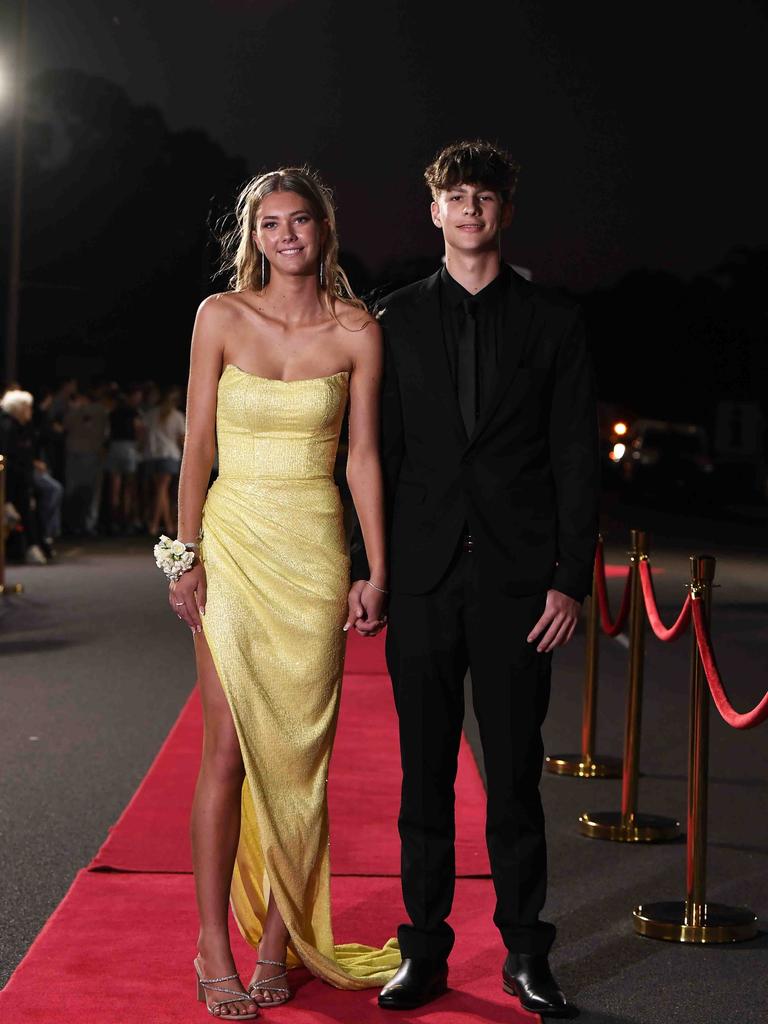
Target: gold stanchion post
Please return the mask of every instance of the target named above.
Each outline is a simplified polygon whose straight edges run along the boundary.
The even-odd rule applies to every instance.
[[[8,593],[19,593],[23,591],[23,587],[21,583],[7,584],[5,581],[5,548],[6,530],[4,518],[5,516],[5,475],[6,469],[4,456],[0,453],[0,595]]]
[[[593,571],[593,585],[588,607],[586,634],[586,657],[580,754],[571,753],[550,755],[545,758],[545,767],[549,773],[585,778],[616,778],[622,774],[622,761],[618,758],[594,754],[596,726],[598,671],[599,663],[599,604],[597,596],[597,564]]]
[[[687,819],[686,895],[685,901],[671,901],[638,905],[633,912],[635,931],[643,936],[671,941],[694,943],[720,943],[751,939],[757,935],[756,915],[746,908],[736,908],[706,902],[706,867],[708,760],[709,738],[709,691],[694,631],[692,629],[690,683],[688,800]],[[711,611],[711,591],[715,573],[715,559],[711,556],[691,556],[691,593],[693,600],[703,600],[706,620],[709,624]]]
[[[620,812],[583,813],[579,818],[581,834],[589,837],[627,842],[655,842],[675,839],[680,833],[680,824],[672,818],[637,813],[637,798],[641,725],[645,630],[645,611],[639,569],[640,561],[647,558],[647,537],[645,531],[632,529],[631,533],[630,570],[630,609],[629,674],[622,781],[622,802]]]

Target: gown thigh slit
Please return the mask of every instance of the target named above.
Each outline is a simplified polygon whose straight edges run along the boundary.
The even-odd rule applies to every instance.
[[[245,767],[240,838],[231,890],[231,905],[241,934],[253,947],[259,944],[271,892],[289,934],[288,967],[303,963],[312,973],[339,988],[357,989],[384,985],[401,963],[395,939],[380,949],[356,944],[335,945],[331,923],[329,829],[326,793],[329,763],[337,721],[343,666],[349,568],[340,496],[332,475],[348,390],[348,374],[289,382],[259,377],[228,364],[219,382],[216,426],[220,470],[205,500],[200,554],[208,579],[203,631],[230,707]]]

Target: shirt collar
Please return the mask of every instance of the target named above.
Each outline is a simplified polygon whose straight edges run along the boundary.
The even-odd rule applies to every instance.
[[[470,300],[485,309],[491,308],[499,303],[506,291],[510,276],[508,266],[502,262],[499,274],[486,286],[474,295],[468,291],[450,275],[444,265],[441,270],[440,280],[444,295],[451,307],[456,308],[461,307],[465,300]]]

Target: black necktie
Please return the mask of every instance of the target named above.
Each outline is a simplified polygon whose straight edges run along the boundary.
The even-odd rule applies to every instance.
[[[464,299],[463,306],[465,315],[463,327],[458,342],[457,375],[459,405],[467,435],[471,438],[476,422],[477,394],[477,362],[476,357],[477,335],[475,311],[476,303],[471,300]]]

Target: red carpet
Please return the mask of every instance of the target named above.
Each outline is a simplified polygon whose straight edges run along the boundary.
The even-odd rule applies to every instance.
[[[349,674],[376,673],[387,674],[384,649],[385,645],[385,633],[372,638],[363,638],[353,631],[348,637],[345,664],[345,672]]]
[[[197,925],[187,835],[189,804],[198,764],[201,726],[199,699],[190,697],[152,767],[89,869],[78,873],[75,882],[0,995],[0,1019],[26,1020],[33,1024],[77,1024],[105,1019],[113,1024],[170,1024],[209,1019],[203,1006],[194,1003],[192,962]],[[350,637],[341,713],[330,783],[333,848],[333,897],[336,940],[381,944],[393,935],[404,916],[398,876],[397,814],[399,775],[396,722],[389,680],[384,673],[382,640],[365,641]],[[484,839],[484,792],[471,751],[463,741],[457,783],[457,865],[460,871],[452,918],[458,939],[451,959],[450,992],[423,1010],[397,1014],[398,1021],[437,1024],[521,1023],[539,1021],[501,991],[500,970],[504,952],[492,921],[494,894],[489,878],[465,877],[489,874]],[[285,1024],[383,1024],[374,991],[344,993],[312,978],[305,970],[290,975],[297,996],[288,1006],[262,1014],[265,1021],[274,1013]],[[244,977],[254,956],[233,927],[233,949]]]
[[[0,1018],[39,1024],[76,1024],[105,1021],[114,1024],[187,1024],[210,1019],[202,1005],[194,1003],[193,955],[196,926],[192,879],[189,875],[98,873],[83,871],[0,996]],[[457,884],[453,918],[458,938],[451,960],[450,993],[421,1010],[396,1015],[397,1021],[436,1024],[478,1024],[483,1021],[516,1024],[539,1021],[501,991],[500,970],[504,952],[491,922],[493,904],[491,883],[485,881],[461,880]],[[333,883],[336,940],[382,943],[394,932],[402,913],[397,879],[337,878]],[[318,981],[302,970],[290,973],[296,996],[289,1006],[264,1013],[261,1020],[287,1024],[385,1024],[376,1003],[376,990],[344,993]],[[233,928],[235,956],[243,976],[247,978],[254,956]]]

